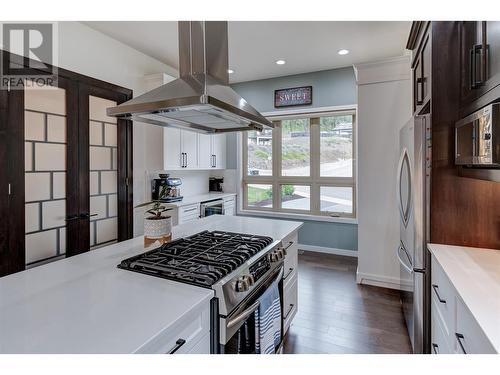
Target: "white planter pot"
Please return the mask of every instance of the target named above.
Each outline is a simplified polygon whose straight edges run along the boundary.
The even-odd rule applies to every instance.
[[[171,234],[172,222],[172,217],[168,216],[161,219],[155,220],[147,218],[144,219],[144,236],[150,239],[160,239],[165,237]]]

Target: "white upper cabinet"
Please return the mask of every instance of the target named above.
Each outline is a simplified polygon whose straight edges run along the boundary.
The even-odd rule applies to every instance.
[[[200,134],[198,135],[199,153],[199,165],[200,169],[211,169],[213,164],[212,149],[212,135]]]
[[[226,169],[226,134],[218,134],[216,135],[212,135],[212,152],[214,159],[214,163],[213,161],[214,168],[221,169]]]
[[[198,169],[198,134],[190,131],[181,130],[181,150],[184,154],[184,169]]]
[[[182,168],[183,163],[181,151],[181,130],[176,128],[164,128],[163,132],[164,136],[164,169],[178,169]]]
[[[225,169],[226,165],[226,134],[211,135],[201,134],[189,131],[166,127],[164,130],[164,170],[192,169],[204,170],[209,169]]]

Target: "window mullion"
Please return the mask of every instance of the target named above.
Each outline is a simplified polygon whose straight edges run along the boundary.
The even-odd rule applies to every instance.
[[[281,209],[281,202],[279,184],[278,180],[281,175],[281,137],[281,121],[273,121],[274,128],[273,133],[272,142],[273,164],[273,170],[272,174],[273,180],[272,187],[273,185],[273,205],[274,209]]]
[[[311,118],[310,123],[311,124],[310,135],[311,139],[310,144],[311,155],[310,156],[311,166],[311,170],[310,207],[311,213],[315,214],[319,213],[320,209],[320,201],[319,188],[318,181],[320,177],[320,118],[316,117],[317,118]]]

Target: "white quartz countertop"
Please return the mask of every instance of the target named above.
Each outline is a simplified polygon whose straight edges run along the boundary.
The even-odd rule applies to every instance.
[[[115,266],[122,260],[145,251],[142,236],[1,278],[0,283],[0,353],[134,353],[152,339],[166,333],[176,322],[189,312],[209,302],[213,295],[211,290],[119,269]],[[192,223],[187,223],[173,228],[173,237],[178,238],[206,230],[220,230],[272,236],[277,241],[299,228],[302,224],[296,222],[229,216],[213,215]]]
[[[500,250],[465,247],[435,244],[428,244],[429,249],[441,266],[463,301],[474,317],[494,347],[496,351],[500,353]]]
[[[236,195],[236,193],[228,193],[210,192],[210,193],[195,195],[188,196],[184,196],[182,201],[168,203],[168,205],[175,207],[180,207],[196,203],[208,201]]]

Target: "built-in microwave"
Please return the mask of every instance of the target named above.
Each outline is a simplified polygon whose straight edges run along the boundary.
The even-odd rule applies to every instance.
[[[495,103],[489,105],[459,121],[455,125],[455,164],[459,165],[500,167],[500,103]]]

